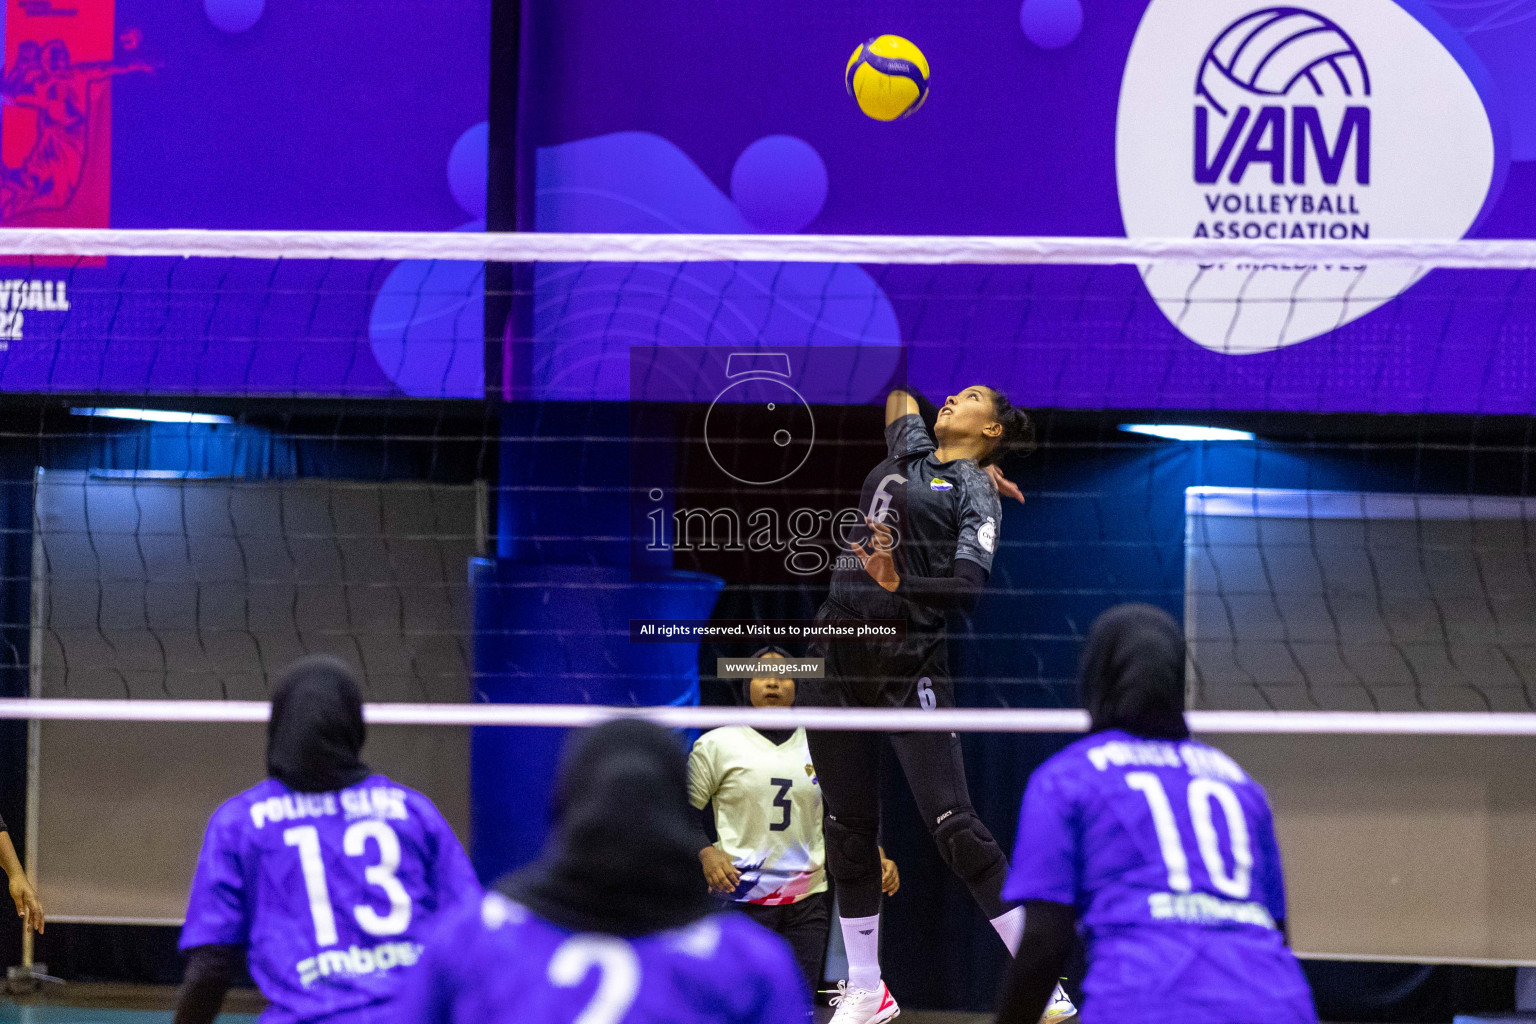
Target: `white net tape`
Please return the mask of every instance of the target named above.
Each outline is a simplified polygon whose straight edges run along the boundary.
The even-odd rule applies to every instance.
[[[364,720],[376,725],[441,726],[586,727],[621,718],[639,718],[677,729],[704,729],[745,724],[768,729],[796,728],[888,732],[1078,733],[1088,731],[1087,712],[1074,709],[898,709],[686,707],[666,706],[631,708],[597,705],[388,703],[364,704]],[[1280,734],[1472,736],[1536,736],[1536,713],[1433,713],[1189,711],[1185,717],[1196,734]],[[0,700],[0,719],[163,722],[263,722],[269,718],[270,704],[262,701],[14,698]]]
[[[1536,267],[1536,240],[1234,241],[1096,237],[530,233],[74,229],[10,229],[0,229],[0,253],[39,256],[165,256],[267,259],[444,260],[487,262],[710,262],[719,261],[902,264],[1114,265],[1149,262],[1236,262],[1256,270],[1269,263],[1391,263],[1443,268],[1522,269]]]

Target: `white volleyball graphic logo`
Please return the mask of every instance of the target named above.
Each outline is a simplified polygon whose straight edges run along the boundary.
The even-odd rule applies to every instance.
[[[1393,0],[1315,0],[1306,8],[1180,0],[1150,0],[1126,62],[1117,118],[1117,184],[1127,237],[1322,241],[1462,237],[1475,222],[1494,179],[1494,131],[1470,77],[1439,39]],[[1339,262],[1267,262],[1239,260],[1215,265],[1150,261],[1141,266],[1145,285],[1169,321],[1185,336],[1208,349],[1234,355],[1271,351],[1334,331],[1394,299],[1422,276],[1418,268]]]
[[[1290,97],[1295,93],[1320,97],[1348,96],[1361,97],[1370,95],[1369,73],[1363,57],[1353,40],[1335,23],[1315,13],[1297,8],[1271,8],[1251,13],[1230,25],[1213,43],[1201,63],[1196,92],[1224,116],[1230,114],[1235,89],[1253,96]]]

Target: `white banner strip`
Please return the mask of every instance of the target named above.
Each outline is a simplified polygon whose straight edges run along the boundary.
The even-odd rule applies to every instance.
[[[1142,264],[1154,261],[1229,263],[1258,270],[1263,263],[1393,263],[1440,267],[1524,269],[1536,266],[1536,240],[1477,239],[1473,240],[1245,241],[1095,237],[672,234],[269,231],[178,229],[154,230],[65,228],[0,228],[0,254],[43,256],[167,256],[271,259],[443,260],[514,262],[710,262],[722,261],[899,264]]]
[[[584,727],[619,718],[641,718],[674,728],[705,729],[746,723],[764,728],[811,728],[860,731],[931,731],[1073,733],[1087,731],[1087,713],[1074,709],[862,709],[816,708],[747,709],[729,706],[624,708],[595,705],[376,703],[364,705],[365,720],[377,725]],[[1298,712],[1191,711],[1187,715],[1192,730],[1201,734],[1300,734],[1536,736],[1536,713]],[[258,701],[0,698],[0,719],[148,722],[265,722],[271,705]]]

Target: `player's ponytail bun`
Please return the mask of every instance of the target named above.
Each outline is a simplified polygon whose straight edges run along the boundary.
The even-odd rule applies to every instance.
[[[1003,426],[1002,435],[989,453],[978,461],[982,467],[997,463],[1008,454],[1015,453],[1027,456],[1037,448],[1035,426],[1026,412],[1013,406],[1005,393],[990,387],[993,399],[995,420]]]
[[[1148,739],[1182,740],[1190,736],[1184,718],[1185,642],[1177,624],[1164,610],[1145,604],[1122,604],[1107,611],[1094,622],[1085,645],[1080,674],[1080,699],[1090,715],[1092,731],[1118,729]]]

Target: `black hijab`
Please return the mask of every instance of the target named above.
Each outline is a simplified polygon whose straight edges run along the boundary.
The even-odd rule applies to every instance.
[[[551,803],[551,833],[538,860],[498,882],[497,889],[549,922],[570,930],[633,937],[686,925],[717,909],[708,895],[699,869],[696,815],[688,803],[686,758],[676,736],[659,726],[638,720],[611,721],[574,736],[566,746]]]
[[[296,791],[323,792],[345,788],[365,779],[371,770],[358,758],[366,735],[359,687],[346,663],[332,657],[316,656],[300,659],[285,672],[274,693],[267,737],[267,773]]]
[[[776,746],[785,743],[795,732],[791,729],[777,729],[761,728],[753,726],[755,730]],[[744,707],[753,707],[751,696],[751,679],[735,680],[737,702]],[[761,660],[770,654],[776,654],[785,659],[793,657],[787,649],[775,644],[770,644],[762,647],[751,655],[752,661]]]
[[[1106,611],[1093,624],[1086,643],[1080,670],[1079,697],[1090,714],[1092,731],[1119,729],[1144,738],[1178,740],[1190,736],[1183,715],[1185,691],[1185,641],[1174,619],[1161,609],[1145,604],[1123,604]]]

